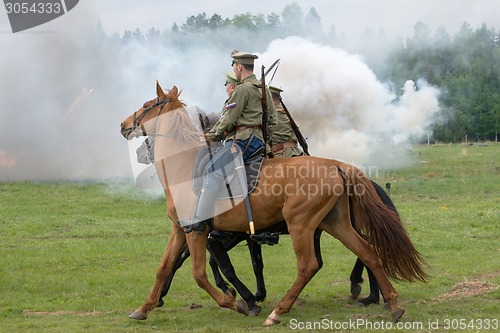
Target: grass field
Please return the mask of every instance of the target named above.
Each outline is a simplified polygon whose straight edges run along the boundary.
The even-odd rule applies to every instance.
[[[263,248],[268,296],[259,317],[247,317],[219,307],[206,293],[197,287],[191,276],[189,259],[178,272],[163,308],[154,310],[146,321],[134,321],[127,318],[128,314],[141,305],[153,285],[156,269],[166,245],[170,222],[166,218],[164,200],[147,194],[128,183],[0,183],[0,332],[230,332],[260,331],[264,332],[319,331],[326,328],[341,332],[493,332],[500,330],[500,227],[500,144],[490,143],[484,145],[441,145],[416,147],[409,153],[416,163],[410,168],[381,172],[376,180],[380,184],[391,183],[391,196],[415,244],[428,260],[431,279],[426,283],[394,283],[400,295],[400,303],[406,310],[401,329],[389,326],[390,314],[379,304],[362,309],[349,299],[349,274],[355,259],[339,242],[328,236],[322,237],[323,266],[303,292],[291,312],[284,316],[282,323],[273,328],[261,327],[262,323],[295,278],[295,260],[289,237],[281,237],[279,245]],[[246,247],[241,244],[230,253],[239,275],[253,289],[255,284]],[[315,329],[308,330],[310,325],[321,325]],[[369,288],[366,282],[362,295]]]

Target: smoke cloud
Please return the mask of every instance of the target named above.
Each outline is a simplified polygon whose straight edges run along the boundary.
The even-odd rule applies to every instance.
[[[11,51],[2,55],[0,87],[0,112],[2,121],[0,125],[0,150],[5,158],[11,161],[10,166],[0,168],[0,181],[18,180],[87,179],[94,176],[107,177],[124,174],[123,165],[114,161],[113,156],[119,148],[117,137],[111,130],[111,124],[115,129],[120,120],[110,112],[115,105],[112,100],[118,100],[117,96],[110,96],[104,104],[99,103],[107,98],[93,88],[90,76],[80,65],[84,55],[84,46],[76,35],[65,35],[58,33],[44,33],[40,34],[20,34],[9,36],[2,35],[5,49]]]
[[[311,148],[311,153],[318,156],[339,159],[361,165],[368,165],[383,168],[403,166],[407,161],[399,148],[427,135],[428,128],[440,110],[438,101],[439,91],[422,80],[417,82],[407,81],[403,88],[403,95],[399,99],[386,85],[379,81],[360,56],[349,54],[343,50],[317,44],[300,38],[291,37],[286,39],[273,41],[259,59],[264,64],[269,64],[276,59],[281,59],[279,68],[271,85],[283,88],[282,97],[287,107],[298,123]]]

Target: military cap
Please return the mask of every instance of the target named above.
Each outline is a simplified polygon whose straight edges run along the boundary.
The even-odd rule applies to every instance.
[[[229,84],[233,84],[235,85],[239,83],[239,81],[236,77],[234,73],[234,71],[230,71],[226,72],[226,86],[229,82]]]
[[[283,93],[283,89],[281,89],[277,87],[273,86],[269,86],[269,89],[272,94],[277,94],[279,95],[282,91]]]
[[[231,56],[233,59],[233,63],[237,63],[244,64],[252,65],[254,64],[254,60],[258,58],[258,56],[247,52],[237,51],[239,50],[234,50],[231,52]]]

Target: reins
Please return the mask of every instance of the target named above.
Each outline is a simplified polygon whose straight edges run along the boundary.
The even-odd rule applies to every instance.
[[[159,136],[166,136],[159,133],[147,133],[143,124],[141,124],[142,119],[143,119],[148,112],[152,110],[158,106],[160,106],[156,119],[155,130],[162,109],[167,103],[172,102],[172,99],[167,99],[163,101],[158,101],[157,97],[154,105],[148,106],[137,118],[137,112],[138,111],[134,112],[134,117],[133,124],[135,128],[140,127],[144,136],[152,135]]]

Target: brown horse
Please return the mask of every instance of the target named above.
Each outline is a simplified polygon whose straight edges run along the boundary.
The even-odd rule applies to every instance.
[[[413,245],[397,214],[382,203],[369,179],[357,168],[339,161],[308,156],[267,160],[263,165],[258,185],[249,197],[254,214],[255,230],[267,228],[280,221],[285,220],[289,231],[297,261],[297,276],[291,287],[263,324],[272,325],[280,322],[282,315],[289,312],[300,293],[320,267],[315,254],[314,235],[317,228],[337,238],[369,267],[377,279],[383,296],[395,322],[399,320],[405,311],[397,304],[398,294],[388,278],[408,281],[425,280],[427,276],[422,267],[425,262]],[[206,238],[209,231],[185,233],[180,223],[185,222],[194,211],[195,195],[189,185],[197,153],[204,144],[201,132],[194,127],[183,102],[179,100],[179,92],[176,86],[165,93],[157,82],[157,98],[148,102],[121,123],[121,133],[127,139],[147,133],[157,135],[155,150],[156,168],[167,198],[167,212],[173,222],[169,241],[156,275],[155,284],[144,304],[129,316],[134,319],[146,319],[149,312],[156,307],[165,278],[171,274],[183,247],[187,242],[191,255],[193,277],[199,286],[209,293],[219,305],[248,315],[248,310],[243,301],[236,302],[235,297],[218,291],[208,280],[206,273]],[[218,201],[216,211],[220,213],[214,218],[213,229],[232,232],[245,232],[250,230],[244,203],[233,207],[225,201]],[[351,225],[350,218],[351,209],[355,217],[357,226],[367,240],[362,239]]]

